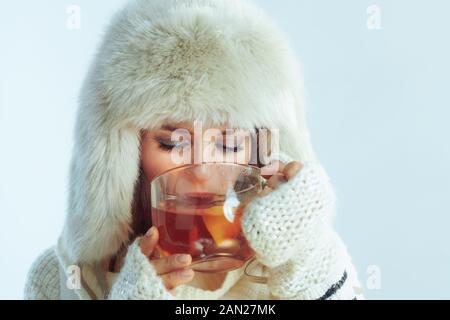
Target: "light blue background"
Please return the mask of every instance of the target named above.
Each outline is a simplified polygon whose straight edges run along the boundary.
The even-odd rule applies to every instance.
[[[450,131],[449,127],[450,109],[450,40],[450,2],[444,0],[422,1],[401,0],[389,1],[260,0],[256,2],[266,9],[289,35],[303,65],[308,93],[308,119],[315,147],[335,186],[339,199],[337,227],[354,259],[367,298],[450,298],[450,201]],[[84,76],[100,39],[103,28],[112,14],[125,1],[30,1],[21,0],[2,3],[0,14],[1,27],[0,92],[0,298],[21,298],[27,270],[32,262],[43,249],[55,243],[63,224],[67,195],[67,177],[77,96]],[[81,29],[71,31],[66,28],[66,7],[72,4],[81,6]],[[382,12],[381,30],[369,30],[366,25],[368,5],[378,4]],[[370,289],[368,269],[372,264],[380,269],[381,289]]]

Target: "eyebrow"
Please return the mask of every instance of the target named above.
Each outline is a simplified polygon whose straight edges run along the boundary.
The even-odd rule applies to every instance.
[[[172,132],[178,129],[182,129],[186,130],[192,135],[193,135],[193,131],[186,128],[181,127],[177,127],[173,125],[163,125],[161,128],[161,130],[170,131]],[[226,133],[226,129],[225,129],[221,131],[222,135],[225,135]]]
[[[173,126],[174,125],[163,125],[161,128],[161,130],[170,131],[174,131],[178,129],[183,129],[189,131],[192,135],[192,131],[186,128]]]

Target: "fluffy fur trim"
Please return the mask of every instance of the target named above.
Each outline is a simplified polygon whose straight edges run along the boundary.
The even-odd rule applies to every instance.
[[[166,121],[189,121],[199,120],[212,125],[228,123],[229,127],[249,128],[262,127],[280,130],[280,150],[301,161],[305,161],[314,157],[305,123],[303,103],[303,87],[298,63],[284,36],[265,14],[245,0],[138,0],[130,2],[113,17],[84,83],[80,97],[71,167],[68,213],[59,245],[72,263],[93,262],[115,253],[128,239],[130,231],[132,197],[138,175],[140,152],[140,130],[156,128]]]

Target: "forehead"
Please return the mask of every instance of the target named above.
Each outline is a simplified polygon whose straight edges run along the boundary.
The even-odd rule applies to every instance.
[[[178,123],[172,122],[165,122],[158,130],[170,131],[174,131],[178,129],[184,129],[194,134],[200,131],[204,131],[210,129],[215,129],[219,130],[223,133],[226,133],[227,130],[234,132],[248,132],[251,130],[238,128],[234,128],[225,123],[218,125],[199,122],[176,122]]]

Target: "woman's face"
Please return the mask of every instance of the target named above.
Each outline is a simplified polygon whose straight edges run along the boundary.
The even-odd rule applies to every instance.
[[[184,165],[205,162],[228,162],[244,164],[248,164],[251,158],[252,140],[250,132],[246,130],[238,129],[231,129],[224,125],[220,127],[205,127],[198,124],[184,122],[182,123],[168,123],[164,125],[159,129],[145,131],[142,136],[141,155],[142,167],[146,178],[150,181],[157,176],[168,170]]]

